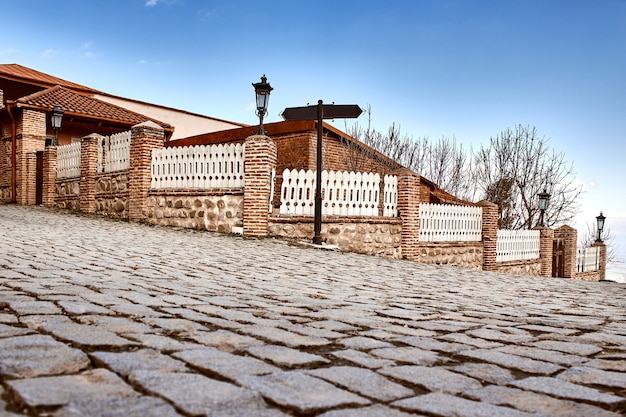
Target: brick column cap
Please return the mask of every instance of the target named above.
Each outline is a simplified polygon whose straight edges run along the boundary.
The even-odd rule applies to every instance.
[[[482,200],[474,204],[477,206],[482,207],[498,207],[497,204],[494,203],[487,200]]]
[[[391,172],[392,175],[395,175],[399,177],[404,176],[410,176],[418,178],[421,178],[421,176],[413,171],[407,168],[402,167]]]
[[[132,129],[139,128],[149,128],[156,129],[164,132],[164,128],[153,121],[152,120],[148,120],[142,123],[132,126],[131,130]]]

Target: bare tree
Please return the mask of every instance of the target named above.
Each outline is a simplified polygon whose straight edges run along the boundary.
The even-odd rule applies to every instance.
[[[544,219],[547,226],[563,224],[573,219],[579,208],[578,200],[583,188],[575,184],[575,177],[572,164],[567,162],[563,153],[558,153],[549,147],[547,138],[539,136],[535,127],[526,127],[519,125],[513,130],[507,129],[490,139],[489,146],[482,146],[475,156],[474,182],[480,193],[486,198],[492,195],[510,195],[511,204],[508,209],[506,223],[513,229],[531,228],[537,225],[540,213],[537,195],[545,189],[551,194],[550,203],[545,213]],[[507,190],[497,190],[504,186]]]
[[[615,238],[610,229],[607,227],[603,229],[602,240],[606,247],[606,257],[607,263],[612,262],[619,262],[621,261],[618,256],[618,246],[615,242]],[[578,246],[583,248],[592,246],[598,237],[598,233],[597,224],[591,224],[587,222],[586,225],[586,231],[578,235]]]

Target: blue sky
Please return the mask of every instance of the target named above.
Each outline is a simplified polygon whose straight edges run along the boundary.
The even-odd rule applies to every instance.
[[[576,225],[581,230],[602,210],[626,260],[626,251],[626,91],[626,0],[429,0],[381,1],[359,0],[329,1],[145,0],[80,1],[0,0],[4,29],[0,47],[0,63],[17,63],[110,93],[255,125],[252,85],[265,73],[273,87],[268,122],[280,120],[279,114],[284,108],[322,101],[373,107],[373,126],[384,131],[394,121],[410,136],[435,138],[455,136],[464,145],[477,147],[504,129],[518,124],[536,126],[540,134],[549,138],[552,147],[565,153],[585,188],[581,214]]]

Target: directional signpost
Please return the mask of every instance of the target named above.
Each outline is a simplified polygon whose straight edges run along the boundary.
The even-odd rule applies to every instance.
[[[322,169],[322,155],[323,119],[350,118],[357,118],[362,113],[362,109],[357,105],[324,105],[321,99],[316,106],[294,107],[285,109],[281,115],[285,120],[317,120],[317,146],[316,169],[316,179],[314,231],[313,243],[318,245],[322,243],[321,233],[322,215],[321,177]]]

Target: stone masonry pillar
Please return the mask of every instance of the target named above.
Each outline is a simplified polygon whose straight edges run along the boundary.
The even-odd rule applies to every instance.
[[[564,225],[557,229],[554,234],[554,238],[559,238],[563,240],[564,260],[564,265],[563,278],[574,278],[576,274],[576,264],[577,242],[577,230],[567,225]]]
[[[102,136],[95,133],[82,138],[81,143],[80,179],[80,194],[79,199],[81,211],[91,214],[96,213],[96,181],[98,153],[98,146]]]
[[[49,146],[45,148],[43,155],[43,181],[42,204],[47,207],[54,207],[56,195],[57,161],[57,146]]]
[[[16,138],[17,146],[17,162],[16,166],[17,170],[16,176],[17,180],[16,200],[17,204],[32,205],[36,204],[36,156],[35,151],[39,151],[44,150],[45,146],[46,130],[46,113],[25,108],[17,120]]]
[[[599,247],[600,249],[599,262],[598,271],[599,279],[602,280],[606,279],[606,269],[607,259],[606,254],[607,256],[606,245],[602,242],[596,242],[591,246],[595,247]]]
[[[277,163],[277,150],[274,140],[264,135],[254,135],[245,139],[245,157],[244,166],[245,178],[243,224],[243,235],[247,237],[267,237],[269,233],[269,208],[272,197],[271,190],[272,173]]]
[[[420,193],[420,177],[415,173],[407,169],[399,169],[393,173],[398,176],[397,194],[398,198],[397,207],[399,216],[402,220],[401,245],[402,258],[408,260],[419,261],[419,227],[420,221],[419,217]]]
[[[553,261],[553,245],[554,233],[552,229],[547,227],[538,226],[532,229],[540,231],[540,255],[541,267],[540,276],[547,277],[552,277]]]
[[[130,160],[130,166],[128,174],[129,204],[128,216],[130,221],[142,221],[146,218],[147,204],[147,199],[151,184],[151,153],[153,149],[157,149],[163,147],[165,137],[163,128],[151,121],[142,123],[131,127]]]
[[[495,204],[486,200],[482,200],[476,204],[482,208],[482,230],[483,252],[483,270],[488,271],[496,271],[496,266],[498,218],[498,206]]]

